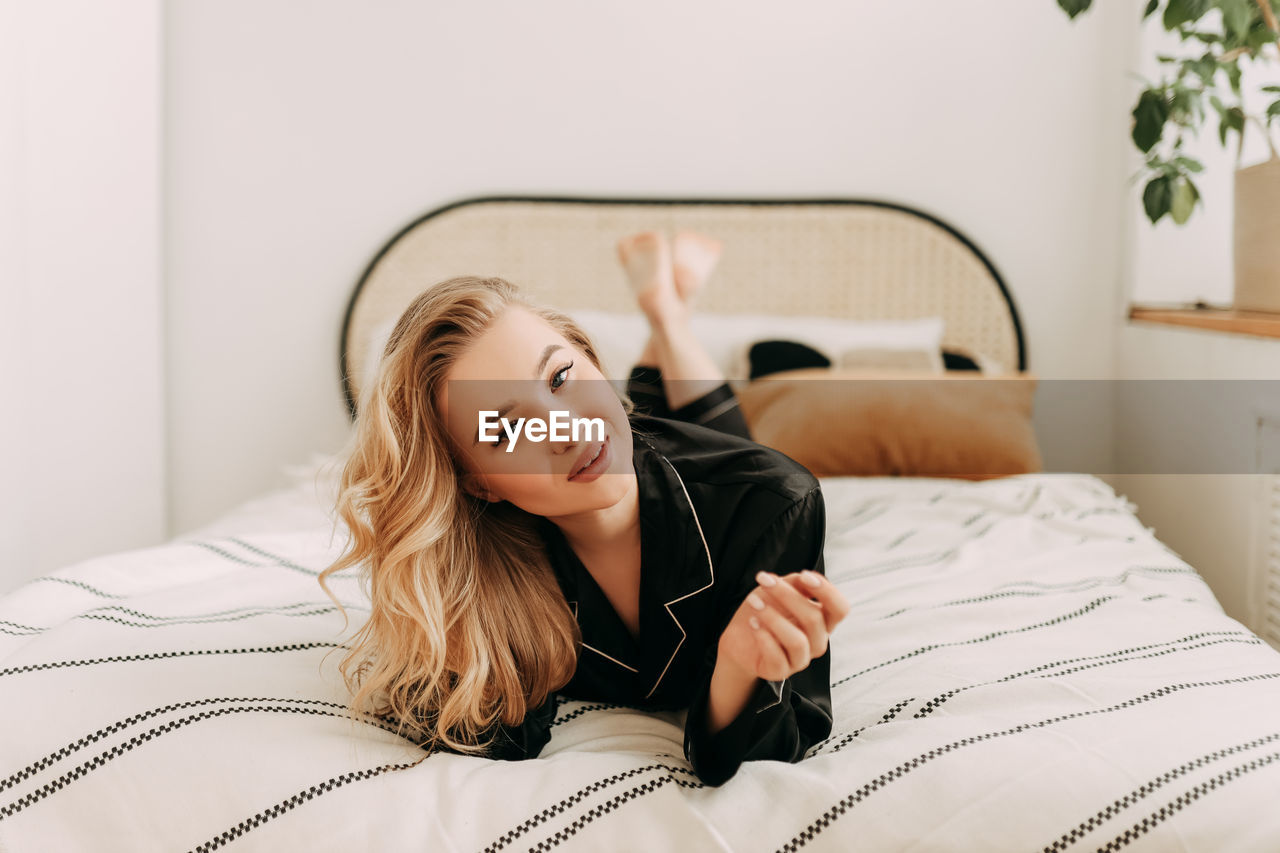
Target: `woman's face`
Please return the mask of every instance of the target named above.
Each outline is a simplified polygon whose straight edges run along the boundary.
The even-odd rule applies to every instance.
[[[616,505],[627,494],[629,477],[634,477],[631,427],[616,391],[586,355],[543,319],[519,306],[511,306],[459,357],[447,375],[437,401],[466,473],[462,482],[469,492],[491,500],[506,500],[531,513],[552,518]],[[575,419],[600,419],[590,429],[581,424],[575,441],[571,427]],[[539,441],[536,429],[526,432],[535,418],[549,426]],[[481,416],[487,411],[484,433],[497,441],[481,441]],[[560,425],[552,434],[553,412]],[[594,457],[595,463],[578,473]]]

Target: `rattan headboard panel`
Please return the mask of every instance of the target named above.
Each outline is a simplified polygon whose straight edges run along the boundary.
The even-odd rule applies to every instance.
[[[389,241],[370,263],[351,298],[342,333],[340,363],[344,392],[353,417],[371,331],[400,314],[418,292],[455,274],[494,275],[509,279],[536,300],[563,309],[637,310],[616,257],[618,238],[637,231],[695,229],[724,241],[720,263],[698,299],[699,311],[831,316],[858,319],[907,319],[941,314],[945,322],[944,347],[983,355],[1010,371],[1026,369],[1024,342],[1016,309],[993,264],[959,231],[926,214],[898,205],[866,200],[688,200],[545,198],[482,198],[451,204],[420,217]]]

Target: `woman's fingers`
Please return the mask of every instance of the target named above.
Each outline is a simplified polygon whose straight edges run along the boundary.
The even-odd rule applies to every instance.
[[[791,672],[788,655],[772,633],[758,616],[752,616],[752,626],[758,652],[756,675],[767,680],[778,680],[786,677]]]
[[[808,571],[779,575],[762,571],[755,576],[759,585],[748,596],[744,605],[757,642],[758,659],[756,667],[759,676],[773,681],[806,668],[811,660],[825,653],[829,646],[829,634],[851,609],[844,595],[819,572]],[[776,675],[766,674],[771,669]]]
[[[822,574],[809,570],[801,572],[795,572],[780,576],[779,579],[785,581],[808,601],[810,595],[818,601],[809,601],[810,606],[820,605],[828,633],[834,630],[835,626],[846,617],[851,610],[851,606],[845,596]],[[819,582],[814,586],[805,580],[805,576],[810,576]]]
[[[760,626],[756,633],[768,633],[783,653],[786,664],[786,672],[777,677],[781,678],[805,668],[810,662],[810,640],[806,633],[798,627],[775,607],[767,606],[762,610],[757,610],[752,618],[756,619]]]
[[[822,609],[799,592],[789,583],[767,573],[762,572],[758,578],[762,585],[760,589],[765,592],[770,602],[786,617],[806,635],[810,653],[806,657],[806,662],[826,652],[828,641],[828,634]]]

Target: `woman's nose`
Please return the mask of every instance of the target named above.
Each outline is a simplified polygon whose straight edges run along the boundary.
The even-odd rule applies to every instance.
[[[557,431],[560,436],[559,440],[552,440],[550,430],[548,436],[548,444],[551,445],[552,452],[558,455],[562,455],[581,448],[582,444],[581,440],[574,440],[574,434],[572,428],[573,423],[579,416],[575,409],[567,408],[559,411],[560,427]],[[548,411],[548,423],[551,422],[552,414]]]

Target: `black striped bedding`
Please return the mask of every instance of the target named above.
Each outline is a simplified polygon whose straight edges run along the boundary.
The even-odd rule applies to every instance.
[[[1222,610],[1197,572],[1141,525],[1130,504],[1090,474],[1034,474],[980,482],[936,479],[824,478],[828,515],[827,570],[855,608],[831,639],[835,731],[798,763],[750,762],[719,789],[701,786],[681,754],[682,712],[653,713],[562,699],[546,750],[534,761],[502,762],[450,754],[427,756],[377,718],[348,723],[336,664],[368,606],[352,573],[332,584],[356,621],[347,626],[315,580],[343,543],[308,476],[168,545],[91,559],[33,581],[0,599],[0,732],[0,851],[465,850],[963,850],[1280,850],[1280,655]]]

